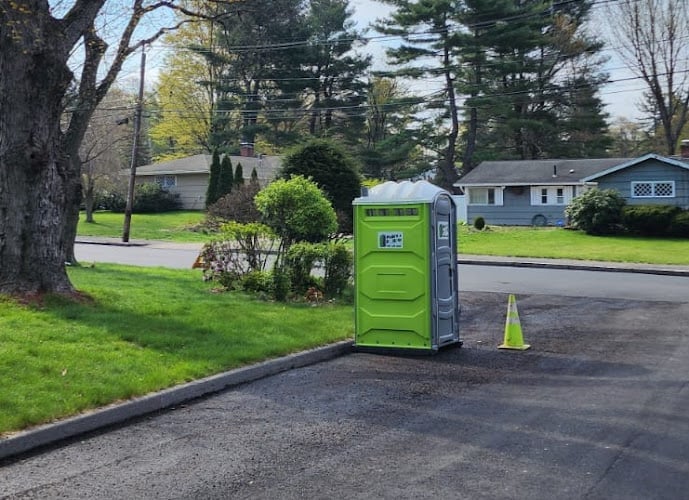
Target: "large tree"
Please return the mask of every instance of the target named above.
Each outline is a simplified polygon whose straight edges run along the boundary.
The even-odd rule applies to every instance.
[[[108,45],[98,30],[98,16],[105,8],[106,0],[75,0],[69,4],[59,3],[53,8],[47,0],[0,1],[0,293],[31,294],[46,292],[72,293],[74,289],[65,271],[65,261],[72,257],[81,193],[81,164],[79,149],[92,114],[114,81],[127,57],[145,43],[150,43],[163,32],[159,31],[132,43],[136,28],[148,14],[161,8],[179,9],[174,1],[148,3],[143,0],[132,0],[126,11],[118,41],[108,69],[102,66]],[[66,99],[74,74],[69,65],[73,50],[81,53],[81,62],[75,99]]]
[[[587,137],[606,135],[605,114],[597,93],[605,78],[600,72],[602,61],[598,54],[603,44],[586,32],[585,23],[592,6],[592,0],[576,0],[555,3],[541,0],[487,2],[477,0],[466,3],[472,8],[461,12],[461,18],[469,32],[463,39],[468,43],[457,50],[462,69],[463,82],[469,92],[467,148],[464,160],[469,168],[483,158],[510,158],[525,159],[561,156],[598,155],[605,149],[601,146],[587,149],[583,147]]]
[[[445,189],[452,189],[452,185],[459,178],[456,166],[457,153],[456,149],[459,132],[459,109],[456,92],[456,68],[454,64],[453,49],[455,45],[455,34],[459,27],[455,15],[458,5],[457,0],[382,0],[396,8],[388,19],[382,20],[376,25],[376,29],[382,33],[401,37],[402,44],[386,50],[390,63],[401,68],[394,72],[396,76],[414,79],[439,79],[442,90],[427,100],[427,108],[439,111],[443,122],[450,124],[443,133],[444,145],[441,159],[438,164],[438,181]]]
[[[643,110],[654,120],[659,122],[665,142],[665,154],[674,155],[683,129],[689,120],[689,14],[687,10],[686,0],[620,0],[610,5],[610,18],[614,18],[616,22],[611,23],[612,44],[625,62],[628,68],[644,82],[648,90]]]
[[[309,134],[317,136],[332,135],[353,136],[352,132],[361,130],[363,122],[363,106],[366,84],[360,77],[370,67],[371,56],[362,56],[354,51],[355,45],[366,43],[361,34],[354,29],[354,22],[350,19],[352,14],[348,0],[311,0],[306,21],[309,34],[309,41],[306,52],[305,69],[308,84],[307,91],[307,104],[310,108],[309,123]]]

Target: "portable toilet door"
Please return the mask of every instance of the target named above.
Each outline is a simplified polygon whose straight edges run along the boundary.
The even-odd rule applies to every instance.
[[[385,348],[435,351],[442,346],[459,342],[459,305],[458,298],[456,208],[450,194],[427,181],[407,182],[399,183],[389,182],[372,188],[368,194],[354,200],[355,294],[355,345],[359,348]]]
[[[435,343],[438,347],[459,342],[459,306],[458,287],[456,206],[449,194],[438,193],[435,197],[430,215],[434,234],[431,261],[432,266],[434,309],[434,334]]]

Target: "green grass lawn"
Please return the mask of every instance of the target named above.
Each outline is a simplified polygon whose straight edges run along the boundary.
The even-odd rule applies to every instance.
[[[545,258],[561,258],[587,260],[660,264],[689,264],[689,239],[671,239],[624,236],[591,236],[582,232],[558,228],[508,227],[491,226],[480,232],[469,226],[461,226],[459,230],[459,252],[463,254]]]
[[[21,305],[0,296],[0,378],[3,382],[0,392],[0,433],[7,433],[157,390],[240,366],[353,337],[353,314],[351,305],[323,305],[285,304],[259,301],[238,293],[214,293],[211,284],[202,282],[200,272],[108,265],[98,265],[92,268],[70,268],[69,275],[76,287],[94,299],[78,304],[63,298],[47,297],[42,305]]]
[[[173,212],[150,214],[133,214],[130,227],[130,239],[157,240],[185,242],[204,242],[209,239],[208,235],[190,230],[204,219],[205,214],[201,211],[177,211]],[[77,232],[78,236],[91,236],[115,238],[121,238],[124,220],[124,214],[105,211],[94,212],[94,223],[85,223],[85,213],[81,213]]]

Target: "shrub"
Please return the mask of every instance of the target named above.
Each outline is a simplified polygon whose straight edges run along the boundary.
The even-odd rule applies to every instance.
[[[473,224],[474,228],[480,231],[484,229],[486,224],[485,223],[485,219],[480,216],[475,218]]]
[[[273,294],[272,293],[273,278],[271,273],[266,271],[253,270],[241,277],[240,281],[242,290],[251,293],[263,293],[269,295]]]
[[[133,213],[155,213],[179,210],[181,207],[181,203],[179,199],[179,194],[169,192],[157,183],[143,183],[135,186],[134,199],[134,203],[132,209]],[[111,193],[104,203],[111,211],[119,213],[124,212],[126,208],[126,198],[122,195],[115,193]]]
[[[273,298],[277,301],[283,302],[286,301],[289,295],[290,287],[290,279],[287,270],[280,266],[276,266],[273,270],[272,275],[272,290]]]
[[[336,215],[330,203],[320,190],[315,183],[299,175],[288,180],[280,179],[272,183],[258,193],[255,198],[255,203],[262,216],[263,221],[281,238],[281,252],[286,252],[292,244],[300,241],[313,242],[319,242],[324,240],[337,229]],[[282,258],[280,254],[278,260]]]
[[[351,252],[343,242],[336,241],[325,244],[323,255],[324,274],[324,291],[327,297],[341,297],[345,292],[352,274],[353,256]]]
[[[311,272],[317,260],[322,260],[324,252],[324,247],[320,244],[301,242],[291,246],[286,254],[285,265],[289,275],[291,291],[299,295],[303,295],[309,287],[314,286],[314,281],[311,277]]]
[[[626,202],[616,190],[601,190],[593,188],[575,197],[565,209],[565,213],[569,220],[571,225],[584,231],[588,234],[597,235],[614,234],[620,230],[622,221],[622,211]]]
[[[676,237],[689,238],[689,211],[679,211],[674,216],[669,228],[669,234]]]
[[[230,193],[223,196],[215,203],[208,207],[207,218],[207,222],[209,226],[213,226],[213,221],[234,221],[242,223],[247,223],[259,221],[261,216],[254,202],[254,198],[260,189],[259,185],[255,183],[250,183],[245,185],[235,186]]]
[[[253,271],[261,271],[265,270],[268,257],[276,245],[276,236],[267,226],[257,223],[243,224],[235,222],[231,222],[221,226],[221,232],[216,239],[204,245],[201,254],[203,264],[205,280],[220,280],[227,273],[233,274],[235,280]]]
[[[648,236],[660,236],[669,234],[670,227],[674,217],[681,211],[680,207],[664,205],[630,205],[623,208],[623,224],[632,233]]]
[[[108,192],[102,194],[100,198],[100,202],[99,206],[103,209],[118,213],[124,213],[126,206],[126,197],[122,193],[116,192]]]
[[[178,194],[169,192],[156,183],[145,183],[136,186],[135,193],[133,212],[138,213],[152,213],[172,211],[181,209],[181,205]]]
[[[351,233],[352,227],[351,213],[352,211],[352,200],[360,194],[361,179],[355,162],[343,148],[331,140],[323,139],[315,139],[295,149],[284,158],[282,171],[282,175],[286,177],[298,175],[309,178],[323,190],[326,196],[331,202],[334,209],[341,214],[339,221],[339,231]]]

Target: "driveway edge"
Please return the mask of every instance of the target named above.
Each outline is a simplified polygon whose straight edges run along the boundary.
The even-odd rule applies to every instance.
[[[98,409],[91,412],[17,433],[0,440],[0,460],[20,454],[92,431],[122,422],[180,404],[184,402],[296,368],[307,366],[332,359],[352,352],[353,341],[348,340],[244,367],[180,385],[117,404]]]

